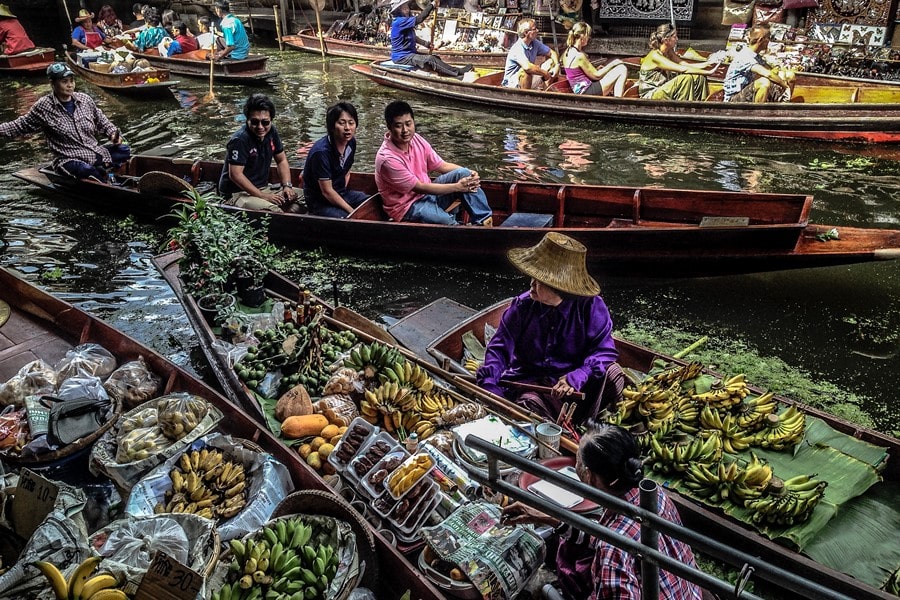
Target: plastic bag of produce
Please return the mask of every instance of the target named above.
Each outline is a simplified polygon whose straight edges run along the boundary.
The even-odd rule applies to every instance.
[[[293,488],[287,468],[269,455],[244,448],[239,441],[225,435],[214,433],[195,441],[179,455],[173,456],[150,472],[133,487],[125,507],[125,513],[136,516],[195,511],[202,516],[209,515],[217,521],[219,534],[222,540],[238,538],[261,527],[271,515],[277,505]],[[213,499],[209,506],[197,506],[203,499]],[[211,454],[221,454],[218,459],[209,458]],[[236,504],[239,508],[237,513],[232,512]]]
[[[98,344],[88,343],[76,347],[69,351],[56,367],[58,385],[74,375],[92,375],[104,379],[116,369],[116,359],[111,353]]]
[[[155,426],[134,429],[120,436],[117,441],[116,462],[122,464],[144,460],[158,453],[160,449],[170,446],[173,442],[163,434],[159,427]]]
[[[0,413],[0,450],[15,448],[21,449],[27,441],[28,433],[28,429],[26,419],[26,412],[24,408],[16,410],[11,407]]]
[[[57,380],[56,371],[42,360],[35,360],[24,365],[15,376],[0,386],[0,407],[8,405],[23,406],[26,396],[33,395],[51,394],[56,390]]]
[[[156,400],[151,400],[123,414],[117,425],[103,435],[93,446],[89,466],[91,472],[95,475],[103,474],[113,480],[120,490],[126,493],[150,470],[173,456],[180,454],[184,448],[216,427],[223,417],[222,413],[216,407],[208,406],[206,413],[197,426],[188,434],[174,442],[165,436],[157,425]],[[140,448],[134,444],[120,454],[119,441],[130,433],[146,428],[162,437],[147,438],[143,441],[153,441],[152,447]],[[148,456],[141,458],[140,452],[145,450],[149,452]],[[135,460],[119,462],[129,456]]]
[[[90,375],[76,375],[68,378],[61,382],[55,396],[59,399],[67,401],[70,400],[91,399],[105,401],[109,401],[110,398],[100,378]]]
[[[160,387],[161,379],[149,369],[142,356],[137,360],[126,363],[115,370],[105,382],[104,386],[111,397],[120,400],[127,411],[156,396]]]
[[[200,422],[206,414],[208,409],[208,403],[200,397],[185,393],[179,392],[162,397],[156,400],[158,425],[162,431],[168,438],[177,441],[192,431]]]

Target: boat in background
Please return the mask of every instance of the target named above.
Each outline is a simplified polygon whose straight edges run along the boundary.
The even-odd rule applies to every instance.
[[[268,57],[264,55],[250,55],[243,59],[227,59],[214,61],[213,74],[215,81],[227,83],[233,83],[249,85],[259,85],[268,84],[279,77],[277,73],[266,71]],[[137,57],[147,59],[153,67],[166,69],[175,74],[208,79],[210,75],[210,62],[207,57],[210,51],[201,49],[168,57],[160,56],[155,48],[142,53],[136,52],[132,53]]]
[[[0,55],[0,73],[8,73],[12,74],[19,73],[43,73],[55,60],[55,50],[51,48],[35,48],[29,51],[17,54],[9,55]]]
[[[728,103],[717,101],[662,101],[643,99],[637,96],[637,88],[633,84],[624,97],[606,97],[572,93],[564,78],[551,85],[549,90],[512,89],[501,86],[503,73],[478,71],[475,81],[461,81],[451,77],[442,77],[418,70],[406,70],[374,62],[366,65],[354,64],[349,69],[384,86],[436,96],[444,100],[453,100],[519,110],[557,114],[567,117],[586,117],[651,126],[672,126],[724,133],[837,142],[900,143],[900,87],[869,88],[828,86],[795,86],[791,101],[772,103]]]
[[[224,207],[267,219],[269,240],[300,247],[323,247],[372,255],[377,254],[506,266],[506,250],[535,244],[549,231],[558,231],[576,238],[589,248],[588,259],[603,274],[662,276],[704,276],[847,264],[900,258],[900,230],[811,225],[808,220],[813,196],[798,194],[778,194],[495,181],[480,182],[493,211],[494,227],[432,225],[388,220],[377,195],[373,173],[352,173],[349,188],[374,194],[345,219]],[[221,161],[188,160],[136,155],[130,159],[120,185],[74,179],[47,169],[31,168],[18,171],[14,176],[45,189],[73,197],[100,210],[135,214],[155,219],[169,212],[174,204],[189,202],[179,192],[191,186],[214,190],[222,169]],[[142,184],[159,181],[161,173],[172,186],[168,188]],[[300,189],[301,170],[292,169],[292,182]],[[277,183],[277,173],[273,167],[270,177]]]
[[[96,86],[108,91],[136,97],[157,97],[174,96],[171,92],[171,88],[180,82],[177,80],[170,80],[170,72],[166,69],[156,69],[145,71],[122,73],[111,73],[83,66],[74,53],[66,52],[66,62],[81,78]]]

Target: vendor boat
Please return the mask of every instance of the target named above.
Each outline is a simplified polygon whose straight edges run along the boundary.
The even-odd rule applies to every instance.
[[[504,266],[506,249],[536,244],[547,231],[558,231],[578,239],[590,249],[589,258],[601,272],[670,277],[742,273],[846,264],[900,258],[900,230],[838,227],[808,223],[813,196],[798,194],[777,194],[495,181],[481,181],[493,213],[494,227],[460,227],[389,221],[382,208],[372,174],[352,173],[349,187],[374,194],[345,220],[305,214],[271,213],[226,207],[256,217],[269,217],[269,240],[285,244],[360,252],[420,257],[424,259],[467,261]],[[222,162],[185,160],[137,155],[131,158],[121,185],[73,179],[48,169],[28,168],[13,175],[45,189],[72,197],[101,210],[126,211],[152,219],[167,214],[173,205],[189,201],[178,193],[191,185],[213,190],[221,172]],[[168,187],[149,186],[162,173],[170,183]],[[301,170],[292,169],[292,182],[300,188]]]
[[[112,92],[137,97],[158,97],[173,96],[170,91],[172,87],[180,83],[176,80],[170,80],[170,72],[166,69],[156,69],[144,71],[121,73],[113,73],[102,69],[108,69],[110,65],[103,65],[99,67],[85,67],[73,52],[66,52],[66,63],[77,73],[79,77],[100,88]]]
[[[503,72],[477,70],[475,81],[462,81],[421,71],[375,62],[367,65],[351,65],[350,69],[384,86],[436,96],[444,100],[453,100],[505,108],[600,119],[654,126],[672,126],[725,133],[838,142],[900,143],[900,87],[844,87],[825,85],[796,85],[790,101],[770,103],[727,103],[711,99],[703,101],[659,101],[638,98],[636,85],[631,85],[621,98],[574,94],[565,79],[559,79],[546,90],[511,89],[502,86]],[[721,89],[711,84],[711,98],[716,98]]]
[[[250,85],[260,85],[267,84],[278,78],[278,74],[266,70],[266,64],[268,57],[264,55],[250,55],[243,59],[226,59],[214,61],[213,74],[215,81],[226,83],[232,83]],[[210,79],[210,63],[207,57],[210,51],[202,49],[166,57],[160,56],[156,49],[150,49],[142,53],[136,52],[132,53],[137,57],[146,59],[152,66],[162,69],[166,69],[175,74]]]
[[[149,368],[163,380],[164,393],[185,392],[201,397],[224,414],[218,430],[234,437],[247,440],[286,466],[294,488],[320,496],[309,500],[309,506],[334,505],[351,518],[360,551],[369,562],[361,583],[375,592],[379,598],[397,599],[409,589],[413,598],[438,599],[445,597],[390,544],[360,518],[352,518],[356,513],[328,487],[326,483],[291,450],[248,415],[198,379],[152,350],[91,315],[39,289],[6,269],[0,269],[0,381],[5,381],[17,373],[22,366],[39,358],[53,365],[76,345],[90,343],[100,344],[113,354],[120,364],[142,357]],[[303,508],[303,500],[296,497],[291,506]],[[379,573],[390,573],[391,577],[378,577]],[[9,471],[10,464],[4,463]]]
[[[0,73],[28,73],[43,74],[46,70],[55,60],[55,51],[51,48],[35,48],[28,51],[11,55],[0,55]]]

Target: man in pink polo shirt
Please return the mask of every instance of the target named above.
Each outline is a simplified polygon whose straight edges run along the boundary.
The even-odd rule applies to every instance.
[[[396,100],[388,104],[385,110],[385,119],[388,130],[376,155],[375,168],[375,179],[386,212],[395,221],[403,221],[451,225],[460,224],[459,213],[460,203],[473,223],[484,226],[492,226],[492,213],[480,184],[478,173],[443,160],[423,137],[416,133],[413,109],[406,101]],[[440,174],[433,182],[428,174],[435,170]]]

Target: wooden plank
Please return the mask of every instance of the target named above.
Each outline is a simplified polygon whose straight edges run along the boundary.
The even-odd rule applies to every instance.
[[[426,351],[433,341],[462,321],[476,314],[476,310],[448,298],[442,297],[405,317],[388,327],[388,331],[404,346],[420,357],[431,357]]]

